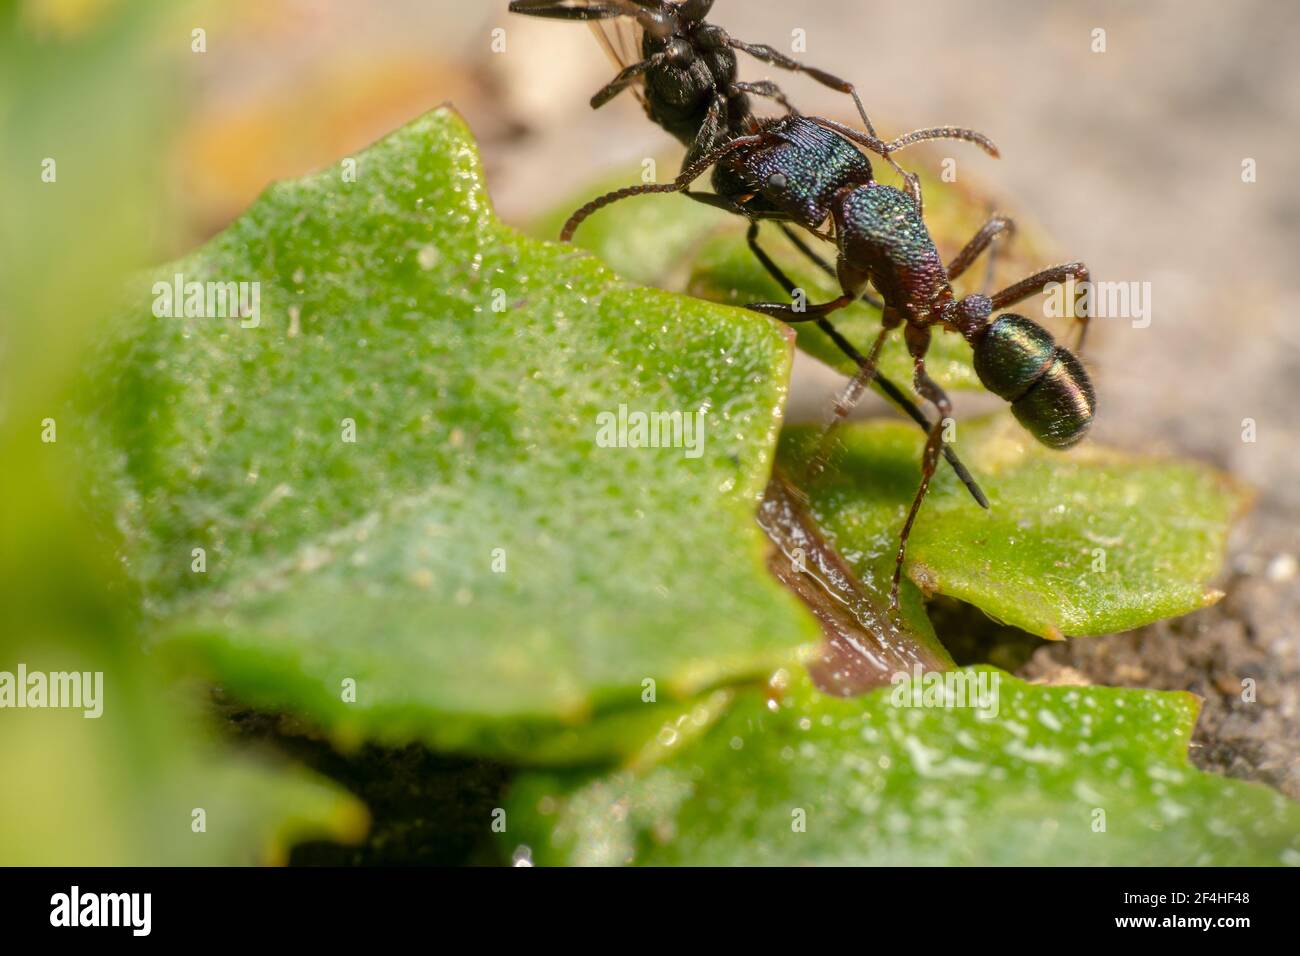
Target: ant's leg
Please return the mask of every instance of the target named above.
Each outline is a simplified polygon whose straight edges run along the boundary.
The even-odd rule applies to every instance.
[[[931,424],[922,411],[890,380],[878,372],[873,383],[887,398],[910,417],[924,431],[930,431]],[[986,511],[990,506],[989,501],[973,476],[950,445],[944,444],[942,450],[946,461],[978,505]],[[817,324],[862,370],[868,362],[831,324],[828,320],[822,319]]]
[[[590,104],[592,109],[599,109],[625,89],[632,85],[639,77],[652,68],[659,65],[667,59],[667,55],[660,53],[650,58],[631,65],[622,70],[615,78],[592,97]]]
[[[728,43],[734,48],[747,53],[760,61],[794,72],[806,75],[822,85],[850,96],[853,100],[868,136],[873,140],[878,140],[878,135],[854,84],[814,67],[808,66],[783,54],[769,46],[762,44],[750,44],[728,36]],[[912,174],[903,169],[890,155],[890,149],[880,153],[891,167],[908,185],[909,192],[913,194],[919,208],[921,204],[919,180]]]
[[[793,105],[778,85],[771,81],[765,81],[749,82],[739,81],[731,85],[732,92],[746,93],[774,100],[785,109],[788,115],[795,116],[800,115],[798,110]]]
[[[719,93],[713,97],[701,126],[683,161],[683,169],[687,168],[701,157],[717,147],[724,134],[724,118],[727,107],[726,97]]]
[[[944,392],[929,376],[925,368],[923,355],[914,355],[914,383],[918,393],[934,404],[939,413],[939,420],[932,426],[923,452],[921,481],[901,532],[895,567],[890,590],[890,605],[892,610],[897,611],[899,607],[899,592],[908,539],[935,472],[940,451],[947,447],[943,440],[944,423],[951,419],[952,409],[950,401]],[[928,335],[924,338],[928,344]]]
[[[860,364],[859,372],[835,401],[832,419],[823,432],[816,451],[806,464],[805,481],[810,482],[816,480],[823,472],[830,459],[836,436],[846,420],[867,389],[877,377],[879,357],[885,338],[892,327],[886,326],[881,329],[866,357]]]
[[[732,37],[727,37],[729,45],[748,54],[761,61],[789,71],[804,74],[823,85],[852,97],[868,134],[873,138],[877,138],[875,130],[855,86],[851,83],[819,69],[801,63],[764,44],[750,44]]]
[[[780,223],[779,227],[790,242],[822,271],[826,274],[834,278],[836,274],[834,267],[814,251],[798,234],[788,223]],[[878,300],[867,291],[860,298],[869,305],[883,312],[884,303]]]
[[[846,307],[856,301],[857,295],[851,292],[847,292],[836,298],[824,303],[805,306],[803,310],[799,310],[793,304],[762,302],[745,304],[744,308],[770,316],[788,324],[817,320],[833,312]]]
[[[990,276],[992,271],[994,258],[997,251],[1004,242],[1010,241],[1016,230],[1015,222],[1008,218],[995,215],[988,220],[948,266],[948,278],[951,282],[964,274],[984,250],[992,246],[989,256],[990,260]],[[1006,235],[1002,243],[993,244],[1000,235]]]
[[[876,373],[873,383],[885,396],[910,417],[925,431],[929,431],[931,424],[918,407],[891,381],[882,374]],[[796,286],[758,243],[758,223],[751,222],[747,235],[747,240],[753,254],[789,295],[793,296]],[[829,320],[823,317],[817,320],[817,325],[847,357],[858,365],[860,370],[865,371],[870,364],[868,358],[860,353],[834,326]],[[989,506],[987,499],[973,477],[951,448],[945,444],[944,451],[946,460],[978,504],[986,510]],[[809,253],[816,261],[821,262],[809,248]]]
[[[576,7],[567,5],[561,0],[512,0],[508,11],[543,18],[584,21],[610,19],[627,15],[627,10],[623,4],[616,2],[591,2],[584,6]]]
[[[992,307],[995,312],[1042,292],[1048,283],[1063,283],[1072,277],[1077,284],[1090,284],[1090,273],[1086,265],[1080,261],[1050,267],[991,296]],[[1082,315],[1078,306],[1079,298],[1086,293],[1076,287],[1073,320],[1081,326],[1075,348],[1075,352],[1082,352],[1088,329],[1090,317],[1084,309]]]

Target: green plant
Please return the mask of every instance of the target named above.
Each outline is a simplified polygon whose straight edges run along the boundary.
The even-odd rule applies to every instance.
[[[1096,862],[1282,862],[1299,854],[1300,809],[1263,788],[1197,773],[1184,758],[1196,706],[1188,695],[1030,687],[1000,672],[1001,716],[989,720],[957,707],[895,707],[888,687],[849,701],[823,695],[800,675],[821,633],[813,616],[763,566],[769,548],[753,516],[775,465],[796,475],[809,435],[793,428],[778,442],[793,345],[790,330],[742,310],[636,287],[581,251],[525,237],[494,218],[470,134],[445,108],[423,117],[360,155],[355,180],[334,169],[276,187],[208,246],[136,283],[137,295],[101,342],[70,417],[84,424],[84,461],[98,504],[110,512],[151,639],[177,672],[215,679],[240,701],[303,718],[345,749],[366,742],[421,745],[540,768],[516,780],[502,850],[527,842],[539,859],[566,862],[1046,862],[1065,852]],[[1034,633],[1057,638],[1133,627],[1205,604],[1242,491],[1194,463],[1137,460],[1102,448],[1051,457],[995,421],[962,425],[961,448],[987,479],[995,510],[985,517],[943,476],[912,540],[902,637],[940,656],[921,590],[952,595]],[[852,428],[838,472],[808,502],[818,532],[858,573],[867,603],[881,600],[880,572],[915,481],[918,436],[894,423]],[[622,405],[703,412],[709,436],[695,455],[597,447],[597,417]],[[148,298],[178,274],[188,282],[261,282],[259,316],[157,318]],[[682,250],[707,241],[690,287],[728,301],[761,283],[718,219],[703,217],[672,241]],[[965,355],[953,348],[944,373],[951,384],[969,380]]]

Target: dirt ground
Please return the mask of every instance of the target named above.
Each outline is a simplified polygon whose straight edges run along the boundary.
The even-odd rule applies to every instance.
[[[1134,633],[1048,645],[996,627],[968,610],[939,608],[941,632],[965,659],[989,659],[1035,678],[1194,691],[1206,699],[1192,757],[1200,766],[1269,783],[1300,800],[1300,435],[1300,330],[1291,283],[1300,228],[1300,96],[1300,6],[1288,0],[1146,0],[1142,3],[930,0],[718,0],[713,18],[742,38],[789,50],[798,30],[807,40],[800,57],[855,81],[883,131],[950,123],[981,128],[1003,148],[999,163],[961,151],[958,172],[1046,229],[1063,257],[1085,259],[1097,279],[1151,283],[1151,321],[1099,320],[1087,357],[1101,396],[1096,438],[1121,447],[1190,456],[1221,466],[1258,490],[1257,506],[1236,532],[1219,606]],[[365,61],[438,63],[393,111],[407,114],[453,99],[482,140],[495,202],[506,219],[519,222],[579,188],[597,172],[664,153],[670,144],[626,98],[593,115],[585,103],[611,70],[585,28],[507,16],[505,0],[468,5],[458,0],[384,0],[385,18],[346,4],[313,7],[311,31],[294,39],[296,57],[268,57],[254,45],[211,58],[212,81],[228,97],[261,96],[288,76]],[[818,420],[839,380],[809,359],[798,366],[790,417]],[[802,109],[850,120],[843,97],[807,81],[781,79]],[[370,111],[353,132],[360,145],[401,120]],[[747,60],[741,69],[749,80],[775,74]],[[488,48],[494,27],[504,28],[504,53]],[[1246,161],[1253,160],[1255,182],[1242,181]],[[1254,681],[1254,700],[1242,699],[1246,679]],[[1254,423],[1254,441],[1242,440],[1247,419]]]

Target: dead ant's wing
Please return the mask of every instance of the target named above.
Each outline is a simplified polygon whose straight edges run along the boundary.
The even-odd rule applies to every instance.
[[[613,63],[620,71],[641,60],[642,41],[644,32],[643,28],[633,17],[620,17],[612,20],[601,20],[590,22],[589,26]],[[643,78],[638,78],[631,90],[644,108],[646,104],[642,88],[644,84]]]

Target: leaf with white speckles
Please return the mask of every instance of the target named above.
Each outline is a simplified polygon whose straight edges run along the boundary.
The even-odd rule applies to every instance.
[[[102,436],[128,563],[168,647],[192,652],[239,699],[309,717],[345,739],[421,740],[437,747],[547,760],[602,757],[680,712],[682,700],[719,684],[762,677],[818,635],[813,619],[764,569],[765,542],[753,516],[772,464],[792,351],[787,330],[764,318],[629,285],[572,248],[530,240],[499,223],[490,209],[473,140],[455,113],[440,109],[393,134],[358,157],[355,183],[339,168],[273,187],[224,234],[148,281],[260,281],[260,320],[154,317],[145,298],[104,354],[94,434]],[[695,449],[599,447],[598,416],[633,411],[703,413],[703,445]],[[619,714],[595,736],[574,735],[589,717]],[[206,571],[192,571],[194,548],[206,549]]]
[[[1213,603],[1219,596],[1210,583],[1223,564],[1229,528],[1249,500],[1245,490],[1209,467],[1190,462],[1133,457],[1088,443],[1069,453],[1050,452],[1035,443],[1009,416],[957,423],[955,446],[992,501],[991,511],[980,511],[946,469],[940,469],[908,543],[907,572],[923,589],[972,603],[993,617],[1044,637],[1100,635],[1131,629]],[[854,424],[842,432],[843,448],[825,477],[810,488],[810,510],[833,544],[864,578],[891,574],[895,542],[918,483],[922,437],[900,423]],[[794,472],[816,430],[797,428],[783,434],[780,458]]]
[[[759,691],[748,691],[708,734],[664,764],[603,775],[531,773],[517,783],[510,805],[509,847],[527,843],[537,863],[593,865],[1300,865],[1300,806],[1262,786],[1198,772],[1185,757],[1198,706],[1191,694],[1098,688],[1032,686],[994,669],[949,672],[946,689],[901,685],[849,700],[822,695],[801,682],[772,703]]]

